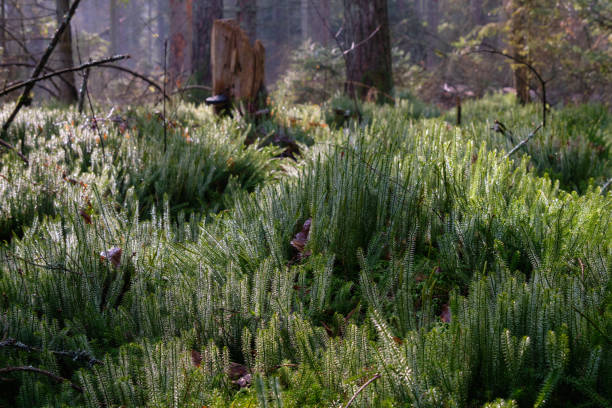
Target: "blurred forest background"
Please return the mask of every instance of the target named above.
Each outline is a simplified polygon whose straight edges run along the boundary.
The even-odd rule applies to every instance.
[[[290,102],[321,102],[347,89],[345,62],[356,52],[345,52],[368,37],[368,31],[357,33],[351,9],[359,3],[370,3],[378,14],[376,29],[369,32],[373,37],[388,36],[393,82],[387,85],[367,84],[393,97],[416,97],[441,106],[453,106],[456,95],[478,98],[491,91],[518,92],[520,102],[541,101],[541,81],[545,82],[547,90],[546,100],[552,105],[592,102],[609,103],[612,99],[612,3],[608,0],[380,0],[374,1],[321,0],[86,0],[81,3],[71,23],[70,34],[63,37],[45,70],[51,71],[80,64],[89,60],[117,54],[130,54],[130,59],[90,70],[89,91],[98,102],[139,103],[160,100],[160,91],[153,84],[162,84],[164,79],[164,44],[167,39],[167,94],[179,93],[193,101],[203,101],[211,84],[210,61],[210,31],[215,18],[236,18],[252,40],[260,38],[266,50],[266,88]],[[67,0],[0,0],[0,78],[4,87],[12,82],[28,78],[71,3]],[[76,101],[84,70],[37,84],[34,90],[36,100],[55,98],[68,102]]]

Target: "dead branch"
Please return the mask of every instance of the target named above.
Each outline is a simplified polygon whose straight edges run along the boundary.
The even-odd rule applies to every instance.
[[[515,146],[511,151],[506,154],[504,158],[508,158],[517,151],[524,145],[529,142],[529,140],[535,136],[539,129],[543,127],[543,124],[541,124],[524,139]]]
[[[56,31],[44,54],[31,74],[31,78],[35,78],[39,76],[59,41],[60,37],[68,26],[81,0],[75,0]],[[21,108],[29,102],[29,94],[36,82],[32,82],[31,84],[25,86],[22,95],[18,100],[16,106],[3,125],[0,131],[0,139],[4,139],[11,124],[14,120]],[[22,153],[20,157],[24,160],[26,164],[30,164],[27,159]],[[11,145],[5,142],[3,145],[6,147],[10,146],[14,150]]]
[[[102,361],[97,359],[90,352],[83,350],[73,351],[51,350],[46,350],[55,355],[68,357],[75,361],[81,361],[87,363],[91,367],[96,364],[104,365]],[[0,341],[0,348],[5,347],[10,347],[19,349],[28,352],[42,352],[43,350],[37,347],[30,346],[12,338],[8,338],[8,339]]]
[[[8,367],[0,368],[0,374],[8,373],[12,372],[21,371],[32,372],[40,374],[45,375],[52,379],[58,383],[62,383],[66,382],[70,383],[71,387],[75,390],[81,393],[83,392],[83,389],[78,385],[72,382],[68,379],[57,375],[49,371],[38,368],[31,366],[20,366],[18,367]]]
[[[0,97],[17,90],[28,86],[37,82],[52,78],[53,77],[67,73],[78,71],[85,70],[94,66],[98,66],[110,62],[112,62],[129,58],[129,55],[118,55],[103,59],[89,62],[73,67],[51,72],[42,76],[41,76],[17,83],[6,88],[0,92]]]
[[[472,52],[481,53],[486,53],[490,54],[499,55],[509,59],[513,61],[518,64],[526,66],[536,77],[540,83],[542,91],[541,102],[542,100],[542,126],[546,126],[547,101],[546,92],[546,84],[549,80],[544,80],[540,73],[535,69],[533,65],[526,61],[520,58],[513,56],[502,51],[498,50],[492,46],[487,44],[482,44],[479,48]]]
[[[199,90],[212,91],[212,88],[208,86],[200,85],[189,85],[181,88],[178,88],[171,93],[172,94],[181,93],[193,90]]]
[[[358,389],[345,406],[344,408],[348,408],[353,402],[360,393],[369,385],[377,379],[381,377],[381,375],[377,373],[371,378],[367,381]]]
[[[130,74],[146,82],[152,86],[162,94],[163,94],[166,100],[170,99],[168,95],[163,91],[162,87],[155,82],[151,79],[139,73],[128,68],[116,65],[109,64],[105,64],[100,66],[100,67],[116,69]]]
[[[603,186],[602,185],[601,191],[601,195],[604,195],[606,191],[612,184],[612,178],[609,178]]]

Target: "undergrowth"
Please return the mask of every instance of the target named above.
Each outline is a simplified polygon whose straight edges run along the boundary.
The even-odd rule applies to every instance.
[[[26,169],[11,152],[3,154],[0,187],[2,232],[14,237],[0,248],[0,406],[306,407],[343,406],[355,395],[351,407],[515,407],[610,406],[611,346],[612,193],[601,193],[601,184],[611,176],[606,152],[610,143],[609,114],[596,106],[553,111],[551,124],[510,159],[505,154],[532,130],[537,117],[530,108],[510,108],[511,102],[496,97],[465,106],[467,124],[459,129],[440,118],[417,119],[397,107],[372,108],[370,118],[352,119],[336,130],[322,125],[325,112],[319,108],[275,106],[273,122],[259,124],[259,131],[238,120],[214,119],[206,109],[183,105],[170,123],[165,154],[162,123],[156,114],[141,110],[123,113],[117,122],[99,123],[100,133],[84,119],[65,111],[31,110],[23,115],[24,133],[13,132],[11,141],[28,153],[31,164]],[[279,148],[244,141],[254,133],[270,139],[282,131],[302,139],[296,160],[278,160]],[[490,129],[495,118],[513,130],[514,142]],[[585,149],[589,142],[607,147],[600,152]],[[50,373],[6,369],[30,366]],[[545,161],[547,154],[558,154],[568,160]],[[476,117],[487,107],[491,116]]]

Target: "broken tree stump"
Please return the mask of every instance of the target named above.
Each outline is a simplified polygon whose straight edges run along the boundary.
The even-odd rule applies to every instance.
[[[235,20],[227,19],[214,20],[212,32],[211,49],[211,59],[213,90],[213,96],[210,103],[215,105],[215,111],[219,114],[222,110],[222,106],[213,103],[212,100],[226,99],[230,103],[244,103],[249,113],[265,108],[264,70],[265,50],[261,42],[257,39],[252,46],[250,39]]]

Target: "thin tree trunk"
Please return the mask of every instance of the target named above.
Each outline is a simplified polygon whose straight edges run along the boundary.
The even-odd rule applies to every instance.
[[[195,0],[193,7],[193,54],[192,73],[194,76],[197,84],[206,85],[211,85],[212,81],[211,64],[211,37],[213,24],[214,20],[223,18],[223,0]]]
[[[161,38],[160,44],[163,45],[159,47],[159,56],[160,66],[164,66],[164,48],[163,46],[164,42],[167,38],[168,34],[167,12],[168,0],[157,0],[157,30],[158,38]]]
[[[510,23],[509,45],[513,56],[519,60],[524,60],[528,57],[525,54],[525,42],[524,31],[525,27],[523,14],[520,10],[523,0],[506,0],[506,10]],[[525,104],[530,101],[529,92],[529,72],[527,67],[522,64],[513,64],[514,84],[516,91],[517,98],[520,104]]]
[[[170,0],[169,6],[170,12],[170,49],[168,70],[169,74],[170,86],[179,88],[187,81],[192,69],[192,47],[193,35],[192,26],[193,22],[192,5],[192,0]]]
[[[347,94],[364,99],[369,95],[370,99],[384,100],[391,91],[393,86],[391,57],[390,34],[389,30],[387,0],[343,0],[348,42],[347,45],[349,49],[345,55],[347,81],[345,86]]]
[[[57,46],[56,53],[57,57],[56,61],[59,69],[71,67],[74,65],[72,49],[72,38],[70,24],[60,38]],[[61,81],[58,81],[59,93],[59,99],[66,103],[75,103],[79,97],[75,83],[74,73],[68,73],[61,76]],[[68,11],[70,7],[69,0],[56,0],[56,12],[58,25],[62,23],[65,15]]]
[[[439,0],[428,0],[426,7],[426,14],[427,28],[429,33],[433,36],[437,36],[438,31],[439,19]],[[435,52],[435,46],[430,45],[429,49],[427,51],[427,66],[431,68],[436,64],[437,58]],[[431,36],[430,38],[429,44],[436,44],[438,41],[431,41]]]
[[[6,60],[7,55],[6,40],[6,35],[4,31],[6,27],[5,1],[6,0],[1,0],[0,5],[0,23],[2,27],[2,29],[0,29],[0,46],[2,49],[2,56],[3,60]]]
[[[257,34],[256,28],[257,28],[256,22],[257,14],[257,0],[238,0],[238,8],[237,19],[242,29],[244,29],[252,43],[256,40]]]

